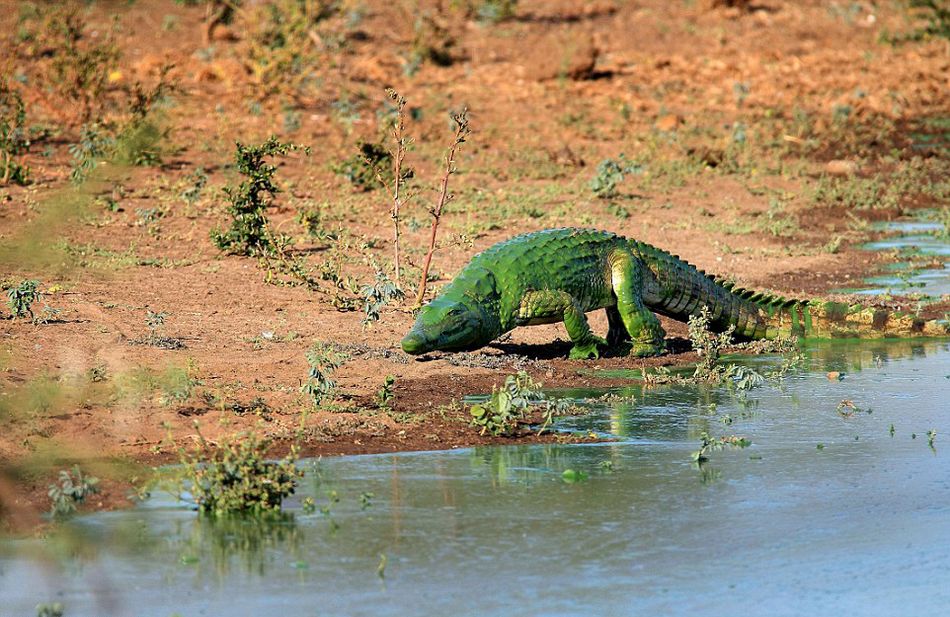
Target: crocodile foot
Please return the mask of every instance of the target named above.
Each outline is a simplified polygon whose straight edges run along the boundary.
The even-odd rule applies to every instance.
[[[598,346],[607,346],[607,341],[600,337],[591,336],[589,340],[584,343],[576,343],[569,352],[569,359],[579,360],[590,359],[590,358],[597,359],[600,357]]]
[[[646,342],[639,342],[635,343],[631,346],[630,355],[633,357],[646,357],[662,355],[665,351],[665,343],[661,341],[660,343]]]

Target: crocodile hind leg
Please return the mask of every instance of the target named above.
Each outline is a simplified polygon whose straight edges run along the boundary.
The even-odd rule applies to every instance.
[[[616,251],[610,258],[612,287],[617,300],[616,308],[625,327],[632,341],[631,355],[639,357],[659,355],[665,350],[664,338],[665,333],[657,317],[644,306],[642,299],[642,263],[627,251]]]
[[[608,306],[606,311],[609,327],[607,337],[608,346],[615,347],[625,342],[630,341],[630,336],[623,321],[620,313],[616,306]]]
[[[520,325],[528,325],[540,323],[551,323],[562,319],[569,336],[574,344],[568,356],[573,359],[599,358],[598,345],[606,347],[607,341],[593,334],[584,313],[570,294],[562,291],[545,290],[527,293],[523,298],[519,310],[518,320]]]

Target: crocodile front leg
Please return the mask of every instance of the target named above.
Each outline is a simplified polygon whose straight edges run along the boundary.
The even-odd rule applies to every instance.
[[[661,355],[665,349],[664,337],[665,333],[657,317],[644,306],[642,299],[642,265],[638,259],[627,251],[616,250],[610,257],[612,287],[617,300],[617,310],[624,325],[632,340],[631,355],[638,357]]]
[[[518,319],[520,325],[550,323],[563,320],[566,329],[574,345],[569,354],[570,359],[599,358],[598,345],[607,346],[606,340],[592,333],[585,315],[571,295],[563,291],[543,290],[528,292],[522,299],[519,310]]]

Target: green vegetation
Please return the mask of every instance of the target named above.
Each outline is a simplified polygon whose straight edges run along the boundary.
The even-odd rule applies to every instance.
[[[147,89],[138,83],[134,84],[130,93],[129,118],[116,132],[114,150],[114,159],[121,164],[137,166],[155,166],[162,162],[161,142],[168,136],[168,130],[162,129],[153,117],[153,110],[159,102],[166,98],[171,88],[167,80],[167,75],[171,67],[167,65],[161,69],[158,81],[154,87]]]
[[[361,288],[360,293],[363,299],[364,307],[364,316],[361,324],[365,326],[380,319],[380,310],[386,305],[403,299],[405,295],[387,275],[381,270],[377,270],[375,283],[371,285],[366,285]]]
[[[347,354],[341,352],[331,345],[318,342],[313,345],[306,355],[309,366],[308,376],[307,380],[301,388],[301,392],[310,397],[314,405],[318,405],[328,398],[332,398],[336,387],[336,383],[332,376],[335,370],[344,364],[348,358]]]
[[[36,280],[23,280],[18,285],[10,287],[7,291],[8,300],[7,303],[15,318],[22,318],[28,315],[32,319],[35,317],[32,309],[33,304],[39,301],[42,297],[42,292],[39,291],[40,282]]]
[[[58,602],[54,602],[52,603],[44,603],[36,606],[36,617],[64,617],[65,613],[65,609],[63,604]]]
[[[17,161],[17,157],[26,152],[30,144],[28,132],[26,128],[26,115],[24,103],[19,93],[10,86],[9,81],[5,77],[0,79],[0,185],[5,185],[11,182],[22,185],[27,184],[29,177],[29,169],[21,163]]]
[[[232,218],[230,228],[223,232],[216,228],[211,233],[212,242],[221,250],[233,254],[252,256],[271,256],[278,250],[278,241],[269,230],[266,209],[273,201],[280,189],[273,181],[278,167],[266,162],[265,158],[283,155],[301,147],[294,144],[281,143],[274,135],[258,146],[247,146],[239,142],[236,145],[235,160],[237,171],[246,177],[238,187],[229,186],[224,189],[229,201],[227,209]]]
[[[916,18],[927,23],[909,32],[900,34],[891,34],[885,31],[881,36],[881,40],[885,42],[895,44],[912,41],[924,41],[935,38],[950,39],[950,7],[943,0],[909,0],[908,5]]]
[[[589,184],[590,189],[598,197],[604,199],[611,199],[618,196],[617,186],[624,180],[626,175],[641,172],[641,167],[626,161],[624,154],[620,154],[617,160],[606,158],[598,164],[596,174]]]
[[[114,144],[114,139],[104,131],[100,125],[96,124],[82,126],[79,142],[70,146],[69,151],[73,159],[73,167],[70,173],[70,178],[74,184],[82,184],[89,176],[101,159],[105,158]]]
[[[387,375],[382,386],[376,396],[376,402],[379,407],[384,409],[389,407],[394,397],[393,391],[393,387],[395,383],[395,377],[391,375]]]
[[[72,471],[64,470],[60,471],[58,484],[50,484],[48,494],[51,500],[51,509],[50,514],[55,518],[62,518],[75,512],[78,505],[84,503],[88,496],[98,493],[98,478],[84,475],[77,465],[73,467]]]
[[[526,372],[521,371],[516,375],[508,375],[501,389],[495,388],[487,402],[471,406],[469,410],[473,426],[481,428],[481,434],[489,433],[495,436],[512,436],[517,434],[519,424],[525,422],[532,407],[540,407],[543,421],[538,434],[546,430],[555,415],[564,414],[570,407],[569,402],[563,399],[555,400],[548,399],[541,390],[541,384],[534,382]]]
[[[331,166],[332,171],[348,180],[353,186],[363,191],[368,191],[380,188],[393,180],[392,163],[392,156],[382,144],[362,141],[357,144],[358,152],[351,157]]]
[[[700,448],[692,453],[692,458],[693,462],[701,465],[709,459],[709,453],[723,450],[727,448],[739,449],[748,447],[752,442],[744,437],[733,436],[717,437],[712,437],[704,431],[701,435],[700,440]]]
[[[180,460],[190,484],[189,490],[200,512],[217,516],[238,513],[248,513],[259,514],[279,511],[284,499],[293,493],[303,472],[296,467],[297,454],[296,447],[292,447],[290,453],[280,461],[267,461],[265,457],[271,442],[252,433],[243,434],[221,441],[217,446],[210,444],[195,427],[200,445],[192,452],[186,452],[183,448],[179,450]]]

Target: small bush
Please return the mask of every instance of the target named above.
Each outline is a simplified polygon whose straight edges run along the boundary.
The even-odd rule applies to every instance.
[[[347,159],[335,164],[331,168],[333,172],[344,177],[355,187],[362,191],[368,191],[380,188],[386,183],[391,183],[393,179],[392,155],[381,143],[365,142],[358,142],[358,153]]]
[[[382,307],[390,303],[403,299],[405,295],[383,271],[377,270],[375,284],[362,286],[361,293],[364,303],[364,316],[361,323],[365,326],[380,319],[380,311]]]
[[[541,384],[534,382],[526,372],[521,371],[516,375],[509,375],[500,389],[494,388],[489,400],[484,403],[471,406],[469,410],[472,417],[472,424],[477,427],[481,427],[481,434],[489,433],[495,436],[510,436],[515,434],[519,423],[525,420],[531,406],[543,406],[544,421],[539,433],[546,429],[552,420],[554,415],[565,412],[570,405],[564,400],[553,401],[547,399],[541,390]]]
[[[314,405],[318,405],[325,399],[332,395],[336,387],[336,382],[332,378],[332,373],[348,359],[347,355],[336,350],[333,346],[322,343],[316,343],[306,354],[309,366],[308,379],[301,388],[302,392],[311,397]]]
[[[40,282],[36,280],[25,280],[15,287],[10,287],[7,291],[8,301],[7,303],[13,314],[13,318],[22,318],[28,315],[31,319],[35,317],[32,308],[33,304],[39,301],[43,294],[39,290]]]
[[[167,81],[167,76],[172,67],[166,64],[161,70],[158,81],[154,87],[147,89],[137,82],[130,90],[129,120],[118,130],[115,141],[114,159],[121,164],[140,166],[150,166],[159,165],[162,161],[161,143],[168,135],[168,130],[162,128],[152,117],[156,105],[165,98],[172,88]]]
[[[17,161],[16,157],[26,152],[30,142],[25,124],[26,120],[25,106],[19,93],[10,86],[6,79],[0,79],[0,185],[5,185],[11,182],[24,185],[28,182],[29,169]]]
[[[59,478],[59,484],[53,484],[49,486],[48,494],[52,502],[51,515],[56,518],[68,516],[77,510],[77,504],[82,504],[87,497],[98,492],[98,479],[90,476],[84,476],[78,466],[74,466],[72,472],[65,470],[60,471]]]
[[[882,33],[881,38],[884,42],[895,44],[912,41],[923,41],[935,38],[950,39],[950,6],[943,0],[909,0],[908,6],[916,17],[926,22],[923,26],[906,33],[892,35],[886,32]]]
[[[266,256],[274,254],[277,247],[274,237],[270,234],[265,210],[273,201],[280,189],[273,181],[278,167],[266,162],[265,158],[283,155],[300,147],[294,144],[281,143],[274,135],[258,146],[246,146],[238,142],[236,146],[235,162],[238,172],[246,177],[238,187],[231,186],[224,188],[229,204],[227,210],[232,217],[230,229],[223,232],[217,229],[212,230],[211,239],[218,248],[229,253],[252,256]]]
[[[91,124],[82,126],[80,140],[77,144],[73,144],[68,148],[73,160],[73,166],[69,177],[73,183],[78,185],[84,182],[100,160],[104,158],[114,144],[114,140],[99,124]]]
[[[180,449],[180,460],[191,483],[190,491],[200,512],[213,515],[223,515],[235,513],[252,513],[256,514],[279,511],[284,498],[293,494],[303,473],[296,468],[297,452],[295,447],[284,459],[277,461],[266,461],[265,456],[271,442],[250,433],[238,435],[231,439],[223,441],[215,448],[198,431],[199,446],[192,454]]]
[[[620,183],[624,180],[626,175],[633,173],[639,173],[639,167],[633,164],[629,164],[622,153],[617,160],[605,159],[598,164],[596,174],[589,184],[592,191],[597,197],[604,199],[610,199],[615,197],[619,194],[617,188]]]

